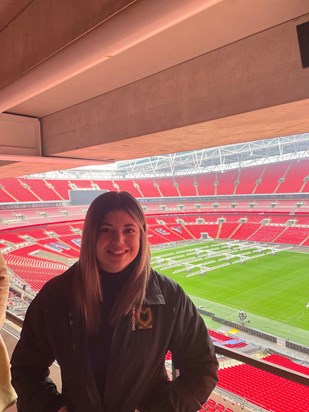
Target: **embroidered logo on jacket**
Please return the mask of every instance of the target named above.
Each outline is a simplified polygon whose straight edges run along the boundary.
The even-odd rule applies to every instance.
[[[134,306],[132,312],[132,331],[134,331],[138,329],[141,330],[148,329],[152,329],[153,327],[153,311],[151,307],[149,306],[143,306],[139,314]]]

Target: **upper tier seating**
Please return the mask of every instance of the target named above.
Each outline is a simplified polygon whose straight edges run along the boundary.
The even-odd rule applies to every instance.
[[[35,193],[39,200],[46,201],[52,201],[56,200],[60,201],[64,199],[54,190],[52,185],[45,180],[43,179],[19,179],[20,181],[29,186],[30,190],[34,193]]]
[[[239,183],[235,192],[235,194],[254,194],[256,186],[257,186],[257,181],[261,176],[264,169],[264,166],[253,166],[255,167],[250,167],[245,169],[241,169],[240,172],[239,179]]]
[[[110,180],[92,180],[92,186],[91,184],[92,189],[99,190],[117,191],[117,189],[114,185],[114,182]]]
[[[0,185],[0,202],[3,203],[11,203],[18,202],[18,200],[13,197],[7,190],[6,185],[5,187],[5,183],[2,179]]]
[[[264,166],[264,169],[260,178],[260,183],[256,186],[255,194],[270,193],[276,193],[277,188],[279,185],[279,179],[283,177],[289,165],[286,161],[281,163],[269,164]]]
[[[130,180],[114,180],[114,184],[118,189],[119,187],[119,191],[126,191],[130,193],[135,197],[138,198],[142,197],[142,195],[141,193],[136,186],[136,184],[134,181]],[[112,189],[115,190],[115,189],[116,188]]]
[[[40,198],[36,194],[32,192],[29,186],[21,180],[14,178],[7,178],[5,179],[1,179],[2,194],[6,193],[12,198],[11,201],[20,202],[31,202],[40,201]],[[0,201],[6,201],[1,198]]]
[[[293,161],[290,165],[287,172],[284,177],[284,181],[280,185],[276,193],[295,193],[302,192],[304,187],[305,183],[304,179],[309,175],[309,159],[303,159],[299,161]]]
[[[155,187],[154,182],[153,180],[149,179],[134,179],[135,183],[137,184],[139,188],[139,192],[141,193],[142,197],[148,198],[149,197],[161,197],[161,195],[157,188]]]
[[[210,174],[196,175],[195,177],[197,184],[198,184],[197,189],[200,196],[207,195],[215,195],[215,183],[214,185],[215,179],[215,173],[208,173]]]
[[[161,178],[159,179],[155,179],[155,184],[157,185],[157,189],[162,197],[177,197],[180,195],[179,192],[176,187],[175,184],[174,180],[171,178]]]
[[[178,186],[178,191],[179,189],[180,196],[198,196],[199,194],[197,190],[195,177],[193,176],[177,176],[173,179]]]
[[[69,200],[69,191],[82,189],[97,190],[123,190],[128,191],[138,198],[184,196],[223,195],[292,193],[304,193],[309,191],[309,159],[303,159],[299,161],[294,160],[227,171],[220,173],[216,172],[187,176],[180,176],[149,179],[99,180],[72,180],[68,181],[59,179],[18,179],[14,178],[0,179],[0,202],[20,202],[62,200]]]
[[[235,183],[238,179],[239,175],[239,171],[237,170],[230,170],[232,171],[227,171],[223,173],[217,173],[217,195],[219,195],[234,194],[236,190],[237,185],[235,185]]]
[[[53,179],[46,179],[47,182],[52,185],[53,188],[56,193],[57,191],[58,196],[64,200],[69,200],[69,190],[71,190],[71,186],[70,188],[69,183],[67,180]]]

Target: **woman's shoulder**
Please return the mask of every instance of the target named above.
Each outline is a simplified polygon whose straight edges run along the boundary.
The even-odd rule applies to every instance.
[[[49,295],[61,296],[63,294],[67,293],[67,291],[72,289],[72,281],[74,275],[78,269],[76,263],[73,265],[60,275],[56,276],[45,283],[45,284],[38,294],[45,297]]]
[[[162,292],[164,296],[166,294],[171,295],[175,294],[178,295],[184,293],[182,288],[177,282],[170,278],[152,269],[150,275],[150,284],[154,287],[158,287]]]
[[[192,308],[192,302],[190,298],[180,285],[172,279],[155,271],[156,270],[151,270],[146,297],[146,303],[151,304],[163,304],[168,307],[173,309],[173,311],[182,310],[185,308]]]

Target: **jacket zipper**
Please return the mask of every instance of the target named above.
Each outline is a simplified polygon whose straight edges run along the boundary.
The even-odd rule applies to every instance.
[[[111,371],[113,370],[114,358],[115,358],[114,354],[115,342],[118,337],[119,333],[120,326],[122,322],[126,322],[126,319],[122,319],[118,320],[115,326],[111,342],[110,353],[110,357],[107,370],[106,380],[106,384],[104,392],[104,407],[106,403],[106,399],[108,401],[110,397],[111,390],[110,390],[112,386],[111,379]],[[130,327],[131,329],[131,325],[130,323]]]
[[[75,354],[75,358],[77,358],[77,353],[75,341],[75,335],[73,325],[72,312],[69,312],[69,322],[71,330],[72,336],[72,345],[73,353]],[[82,380],[84,381],[87,392],[90,400],[93,406],[96,404],[96,403],[93,397],[93,394],[89,386],[87,380],[86,382],[85,375],[83,374],[79,374],[82,375]],[[78,409],[77,412],[79,412],[79,411]],[[80,411],[80,412],[84,412],[82,411]]]
[[[111,381],[111,373],[113,362],[113,345],[115,338],[116,330],[118,323],[117,324],[113,333],[111,344],[110,354],[110,358],[108,364],[107,372],[106,377],[106,383],[104,393],[104,405],[108,397],[109,393],[110,395]]]

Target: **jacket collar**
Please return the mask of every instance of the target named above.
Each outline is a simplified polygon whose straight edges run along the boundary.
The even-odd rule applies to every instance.
[[[147,286],[145,300],[145,304],[155,305],[156,304],[166,304],[165,300],[160,287],[158,281],[156,273],[153,269],[151,269]],[[67,272],[70,272],[72,276],[76,276],[76,272],[80,270],[76,262],[75,264],[70,267]],[[71,295],[70,294],[69,301],[70,312],[73,313],[75,312],[73,300],[73,296]]]
[[[156,275],[155,277],[155,272],[151,269],[149,280],[147,286],[146,294],[144,302],[149,305],[158,305],[162,304],[164,305],[166,303],[160,287]]]

